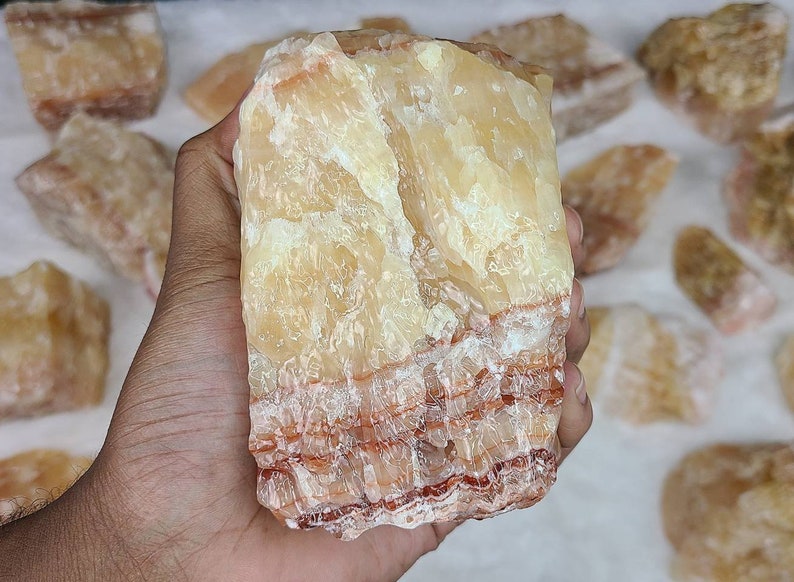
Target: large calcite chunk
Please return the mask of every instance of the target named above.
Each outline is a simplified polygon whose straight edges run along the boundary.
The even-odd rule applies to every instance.
[[[761,279],[757,272],[748,267],[736,253],[708,229],[691,225],[679,233],[674,246],[674,269],[676,281],[684,292],[712,321],[719,330],[726,334],[736,333],[755,327],[773,314],[777,303],[776,296]]]
[[[729,210],[731,232],[738,239],[752,248],[768,261],[794,273],[794,105],[790,105],[778,112],[760,126],[759,130],[744,142],[738,164],[725,181],[724,194]]]
[[[662,513],[665,531],[677,553],[672,566],[673,578],[683,582],[768,582],[794,580],[794,445],[786,442],[741,445],[717,444],[696,451],[685,457],[666,479],[662,500]]]
[[[27,514],[54,500],[71,487],[80,476],[91,464],[91,459],[81,456],[76,456],[64,451],[45,449],[34,449],[0,460],[0,523],[18,516]]]
[[[647,226],[653,205],[671,177],[678,163],[677,157],[664,149],[651,145],[620,145],[607,150],[591,160],[569,172],[562,181],[562,199],[578,211],[584,226],[583,246],[585,250],[585,258],[580,268],[583,273],[588,274],[613,267],[623,258]]]
[[[154,4],[133,4],[109,5],[90,2],[69,1],[65,2],[22,2],[9,4],[4,11],[10,40],[17,58],[25,91],[36,120],[47,129],[56,130],[76,111],[81,110],[96,116],[125,120],[140,119],[153,114],[161,98],[166,80],[166,50],[156,10]]]
[[[688,117],[700,132],[718,142],[734,141],[751,133],[768,114],[777,96],[788,34],[788,18],[782,10],[771,4],[730,4],[705,17],[688,17],[671,19],[657,28],[639,49],[638,58],[647,69],[657,96],[670,107]]]
[[[632,88],[645,77],[642,69],[617,50],[590,34],[585,27],[562,14],[535,18],[481,32],[473,37],[472,41],[491,44],[523,62],[541,66],[548,69],[554,78],[553,122],[559,140],[587,131],[617,115],[629,107],[633,99]]]
[[[170,238],[172,192],[174,179],[175,156],[160,143],[145,135],[130,131],[115,122],[95,119],[79,112],[62,128],[50,154],[30,166],[16,178],[17,185],[26,196],[40,221],[50,233],[93,255],[118,273],[132,280],[144,282],[151,295],[156,296],[162,279]]]
[[[790,408],[794,411],[794,334],[791,334],[785,341],[778,351],[775,357],[775,362],[782,391],[787,402]]]
[[[38,415],[97,405],[103,398],[108,361],[109,312],[107,304],[86,285],[46,262],[37,262],[24,271],[13,276],[0,278],[0,420],[5,418]]]
[[[666,316],[654,316],[638,305],[628,304],[611,307],[588,308],[588,313],[591,325],[591,341],[580,363],[580,367],[588,383],[588,392],[605,411],[632,424],[645,424],[658,421],[682,421],[693,423],[702,421],[710,412],[714,399],[715,389],[722,375],[722,357],[718,339],[713,332],[695,327],[678,318]]]
[[[210,67],[188,86],[184,93],[185,102],[198,114],[209,123],[216,124],[232,111],[247,90],[252,84],[266,51],[281,42],[284,36],[276,39],[250,45],[237,52],[224,56]]]
[[[551,78],[489,47],[438,41],[426,37],[369,31],[321,34],[288,40],[269,53],[255,86],[242,105],[240,137],[234,154],[242,206],[242,299],[249,349],[252,427],[250,445],[259,465],[258,499],[291,527],[323,527],[348,540],[381,523],[412,528],[423,523],[482,517],[536,503],[555,481],[558,451],[557,431],[573,266],[564,223],[549,106]]]

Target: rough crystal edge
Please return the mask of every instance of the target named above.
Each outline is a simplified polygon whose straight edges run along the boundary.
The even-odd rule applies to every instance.
[[[456,475],[439,484],[431,485],[410,491],[401,497],[390,501],[369,502],[350,505],[334,510],[326,508],[282,521],[292,529],[309,529],[321,527],[345,541],[352,541],[375,525],[393,525],[408,529],[412,529],[426,524],[488,518],[513,510],[532,506],[543,498],[556,480],[558,463],[556,454],[546,449],[534,449],[527,454],[510,460],[495,463],[487,474],[480,478]],[[511,485],[523,484],[511,491],[494,494],[496,489],[491,484],[509,481]],[[267,481],[260,470],[258,494],[262,500],[262,490]],[[467,511],[459,511],[460,499],[472,495],[465,505]],[[532,492],[530,496],[524,496],[527,491]]]

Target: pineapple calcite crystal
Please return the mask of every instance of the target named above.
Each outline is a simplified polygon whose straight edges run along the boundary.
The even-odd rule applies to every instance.
[[[541,70],[523,65],[491,47],[440,41],[421,36],[368,31],[320,34],[290,39],[268,52],[254,88],[242,104],[235,166],[242,207],[242,296],[249,351],[251,398],[251,449],[259,465],[258,500],[292,528],[322,527],[348,540],[381,523],[411,528],[426,523],[486,516],[536,503],[555,481],[559,444],[556,438],[573,266],[564,222],[549,105],[551,81]]]
[[[794,444],[771,442],[751,444],[717,444],[697,450],[687,455],[667,477],[662,498],[662,515],[667,536],[676,551],[672,572],[674,579],[683,582],[780,582],[794,580]]]
[[[687,116],[700,132],[718,142],[730,142],[748,135],[760,124],[770,111],[778,92],[788,34],[788,18],[781,9],[771,4],[728,4],[705,17],[687,17],[671,19],[657,28],[640,47],[638,57],[649,73],[652,85],[660,99],[673,109]]]

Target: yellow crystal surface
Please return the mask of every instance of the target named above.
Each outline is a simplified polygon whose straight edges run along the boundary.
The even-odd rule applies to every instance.
[[[108,359],[109,312],[107,304],[88,287],[49,263],[39,261],[15,276],[0,278],[0,418],[38,415],[95,405],[101,401],[104,391]]]
[[[743,445],[716,444],[695,451],[683,459],[667,478],[662,499],[662,514],[666,534],[677,552],[672,567],[673,579],[685,582],[707,581],[718,582],[766,582],[794,579],[794,507],[791,502],[794,497],[794,446],[789,443],[760,443]]]
[[[150,4],[108,5],[90,2],[71,1],[67,2],[21,2],[8,4],[5,11],[5,19],[12,45],[17,58],[25,91],[36,119],[47,129],[56,130],[77,110],[87,111],[93,115],[118,119],[138,119],[152,114],[159,102],[166,79],[165,45],[160,29],[156,8]]]
[[[588,383],[588,393],[607,412],[633,424],[644,424],[661,421],[701,422],[709,413],[714,401],[715,388],[722,375],[722,359],[718,340],[713,332],[695,327],[677,318],[653,315],[638,305],[627,304],[611,307],[597,307],[587,309],[591,325],[591,341],[580,363],[580,367]]]
[[[50,154],[33,164],[17,177],[17,184],[30,202],[37,216],[50,233],[93,255],[118,273],[133,280],[143,281],[152,295],[156,296],[163,275],[170,238],[171,209],[175,156],[161,144],[142,134],[130,131],[115,122],[96,119],[79,112],[63,126]]]
[[[772,4],[728,4],[705,17],[686,17],[669,20],[657,28],[640,47],[637,57],[647,70],[658,96],[674,109],[687,115],[701,132],[719,142],[729,142],[747,135],[766,117],[777,95],[787,41],[788,19],[784,12]]]
[[[26,451],[0,461],[0,523],[9,518],[13,518],[20,513],[24,514],[54,500],[67,490],[91,464],[91,458],[72,455],[64,451],[44,449]]]
[[[430,521],[485,515],[537,501],[550,483],[555,444],[572,266],[560,198],[553,132],[549,116],[549,78],[483,46],[453,44],[424,37],[368,31],[314,35],[286,41],[270,52],[252,92],[243,102],[235,163],[243,217],[242,293],[249,348],[252,429],[251,447],[260,465],[260,500],[293,527],[323,526],[348,538],[382,522],[410,527]]]

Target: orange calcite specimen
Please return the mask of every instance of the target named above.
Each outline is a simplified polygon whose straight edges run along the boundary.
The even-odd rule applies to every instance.
[[[0,461],[0,523],[19,514],[24,515],[57,498],[69,488],[91,464],[91,458],[75,456],[63,451],[44,449],[33,449]]]
[[[554,78],[553,119],[558,141],[589,130],[614,117],[629,107],[632,101],[632,87],[645,77],[642,69],[621,53],[590,34],[585,27],[561,14],[551,16],[532,18],[515,24],[500,27],[475,35],[472,41],[491,44],[523,62],[541,66],[548,69]]]
[[[383,30],[391,32],[399,32],[408,33],[412,32],[410,25],[401,17],[391,17],[384,16],[380,17],[371,17],[361,19],[360,28],[365,29],[374,29]]]
[[[742,445],[716,444],[696,451],[686,456],[667,478],[662,499],[662,513],[666,534],[677,552],[672,568],[673,578],[685,582],[768,582],[794,580],[794,445],[786,442]]]
[[[9,4],[5,10],[5,19],[10,39],[18,61],[24,87],[32,110],[38,122],[49,130],[56,130],[78,110],[86,111],[92,115],[122,120],[140,119],[152,115],[160,101],[166,81],[165,46],[156,10],[153,4],[108,5],[89,2],[69,1],[65,2],[22,2]]]
[[[730,4],[705,17],[686,17],[669,20],[654,31],[639,49],[638,58],[647,69],[657,96],[670,107],[688,117],[700,132],[718,142],[730,142],[750,134],[768,114],[777,96],[788,34],[788,19],[783,11],[771,4]]]
[[[790,408],[794,411],[794,335],[790,335],[786,340],[777,353],[775,362],[782,391]]]
[[[0,278],[0,419],[44,414],[81,408],[98,404],[103,397],[108,360],[109,310],[107,304],[87,286],[47,262],[38,262],[15,276]]]
[[[170,237],[171,209],[175,157],[164,146],[145,135],[130,131],[114,122],[99,120],[78,112],[61,130],[51,153],[29,167],[17,177],[17,185],[27,197],[40,221],[50,233],[93,255],[120,274],[132,280],[144,282],[150,294],[156,297],[163,275]]]
[[[763,124],[743,145],[738,164],[725,181],[724,194],[728,205],[731,231],[734,236],[752,248],[768,261],[794,273],[794,104],[779,111]]]
[[[573,268],[561,203],[553,132],[549,112],[551,78],[487,46],[457,44],[418,36],[366,31],[321,34],[288,40],[269,53],[259,77],[240,109],[241,130],[235,153],[236,177],[242,204],[242,299],[249,349],[252,430],[249,444],[260,468],[258,492],[260,502],[291,527],[323,527],[348,540],[381,523],[413,528],[423,523],[481,517],[534,504],[555,481],[559,445],[556,436],[562,393],[561,385]]]
[[[283,40],[282,38],[250,45],[239,51],[225,56],[215,63],[194,81],[184,92],[184,99],[191,108],[209,123],[216,124],[232,111],[245,92],[252,84],[266,51]]]
[[[738,255],[706,228],[691,226],[682,230],[677,237],[674,250],[674,268],[676,280],[683,291],[712,321],[719,330],[726,334],[736,333],[752,328],[772,315],[777,305],[776,297],[760,278],[758,274],[747,266]]]
[[[663,190],[678,164],[678,158],[664,149],[651,145],[621,145],[608,149],[590,161],[569,172],[562,181],[562,200],[576,209],[582,219],[584,227],[583,245],[586,252],[581,271],[587,274],[610,268],[619,263],[647,226],[653,203]]]
[[[697,328],[677,318],[655,316],[636,305],[628,304],[612,307],[599,307],[587,309],[591,325],[591,341],[579,365],[587,380],[589,393],[607,412],[633,424],[645,424],[658,421],[683,421],[692,423],[703,421],[713,405],[715,389],[722,375],[722,358],[718,340],[713,332]]]

